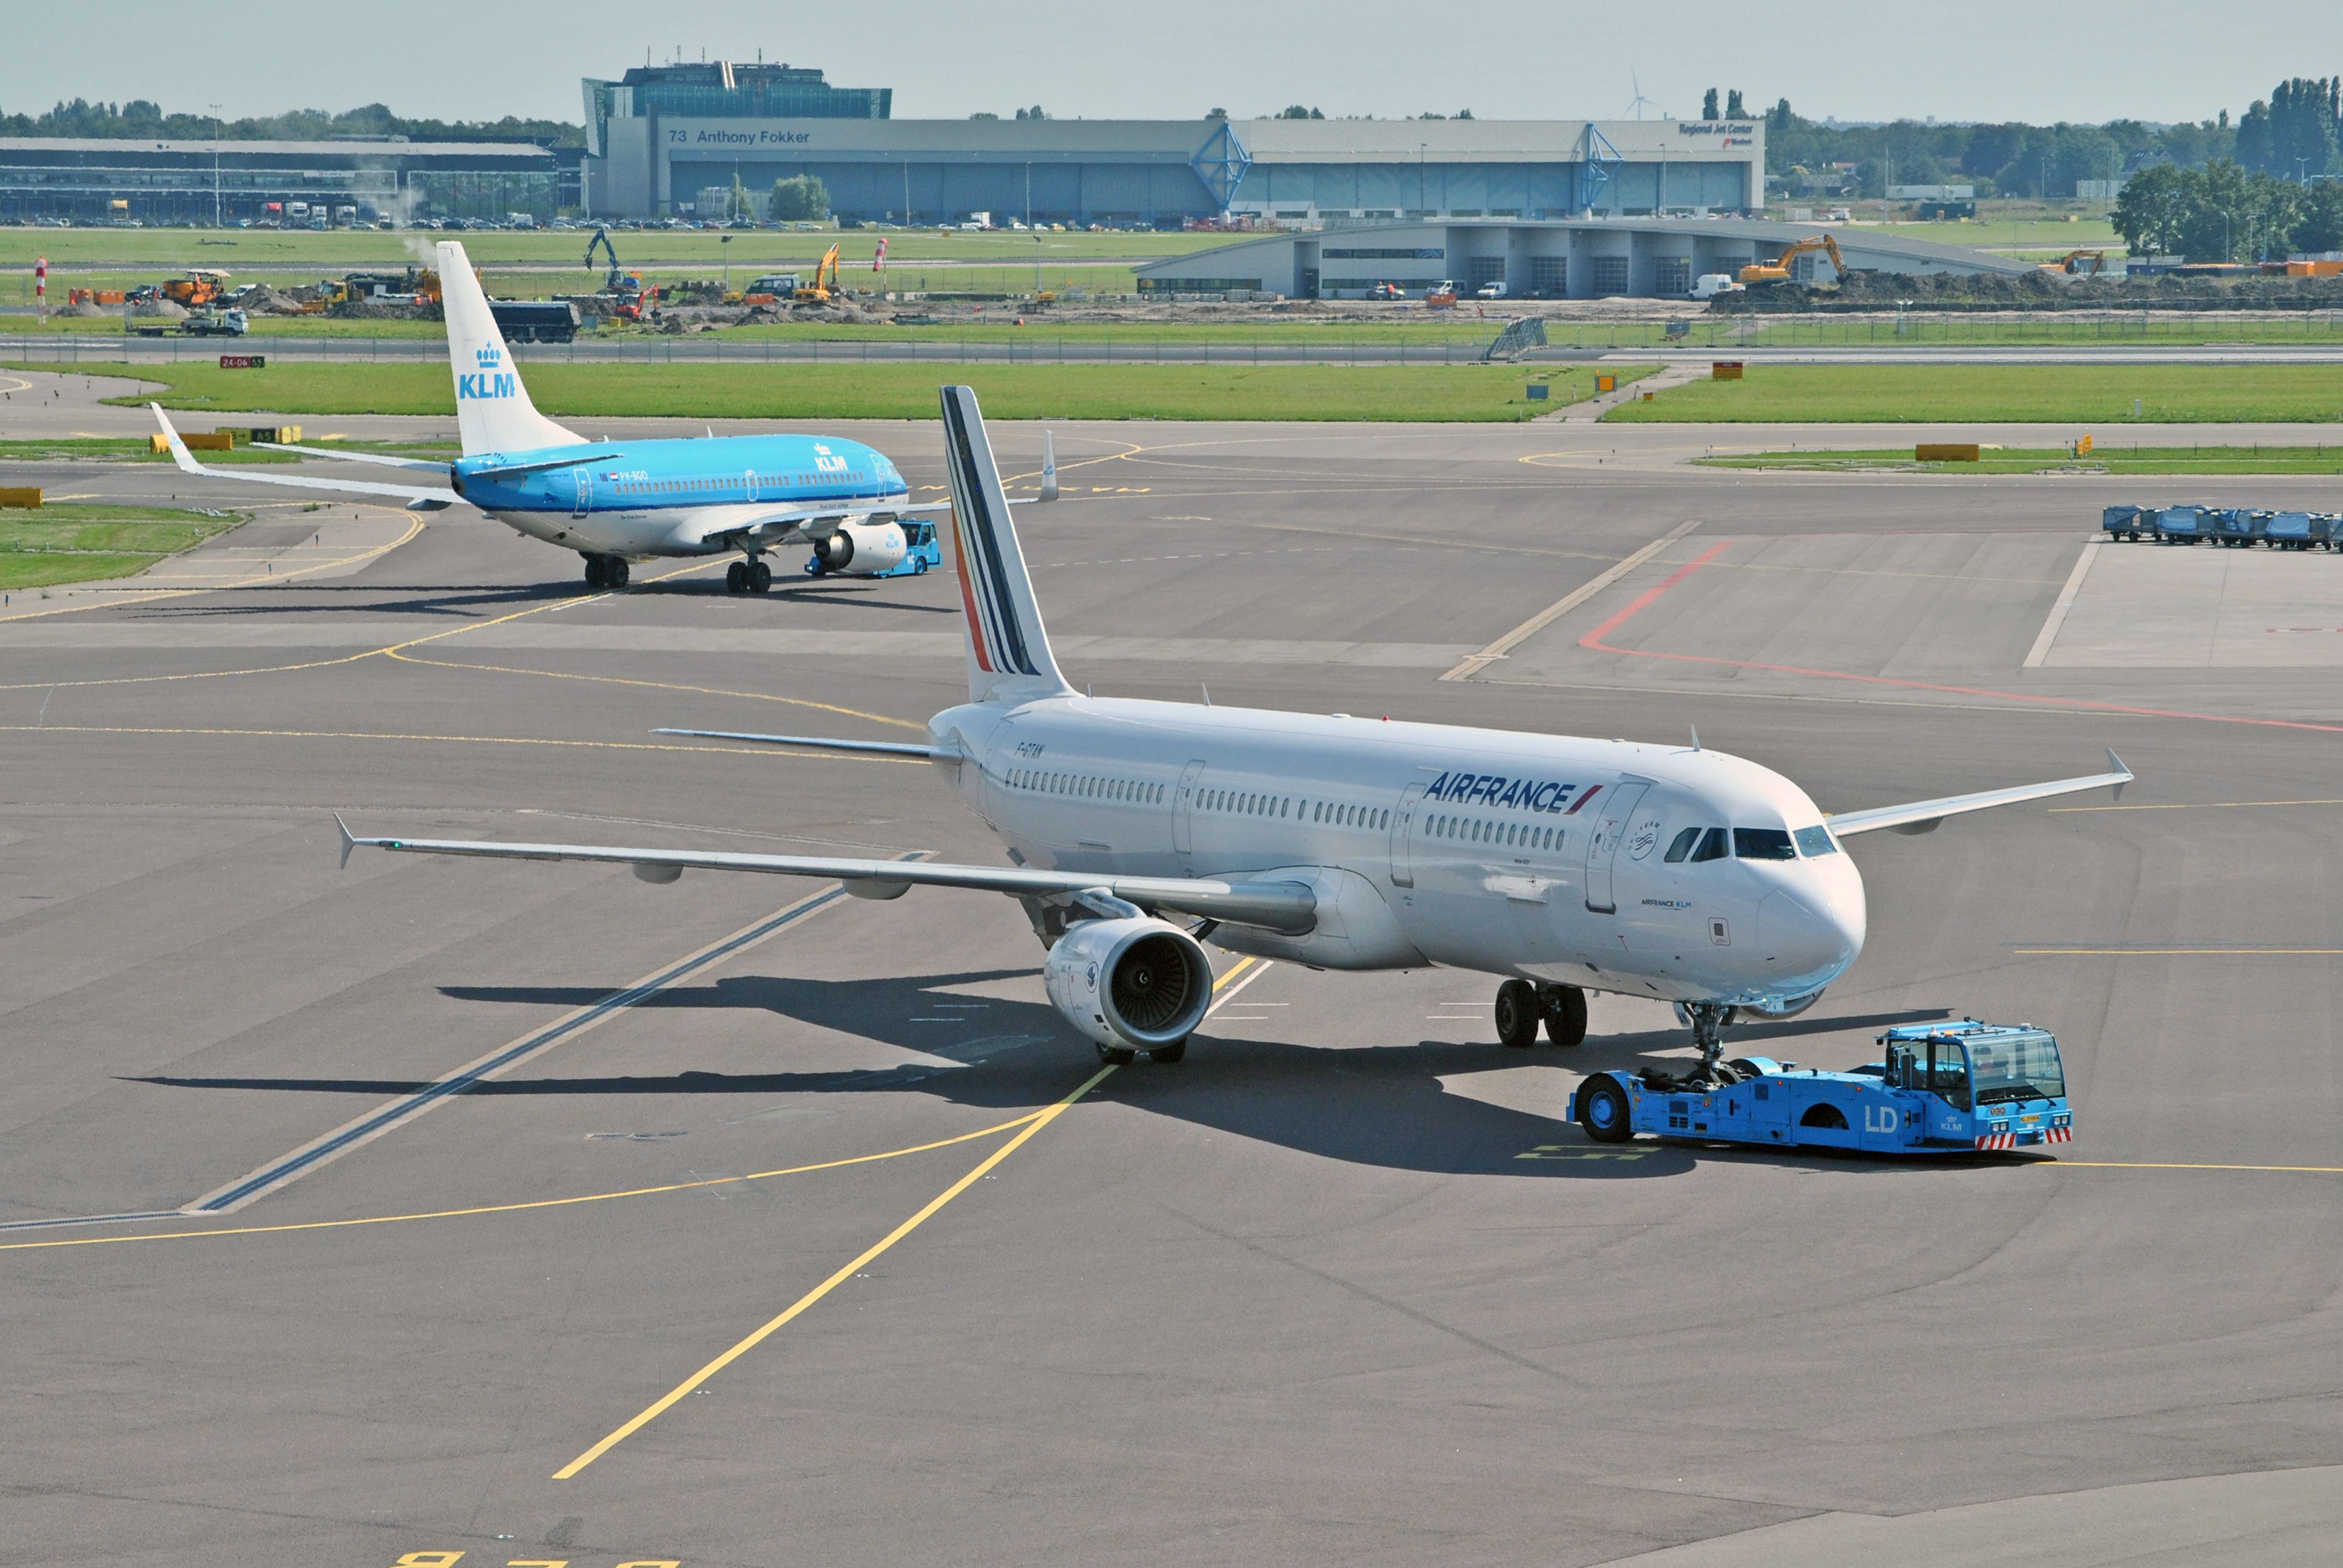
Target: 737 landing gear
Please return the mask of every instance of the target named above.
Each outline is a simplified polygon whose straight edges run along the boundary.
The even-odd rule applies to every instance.
[[[584,558],[584,579],[588,588],[597,590],[618,589],[627,586],[629,567],[626,560],[614,555],[587,554]]]
[[[1554,1046],[1566,1049],[1582,1044],[1587,1033],[1588,1008],[1584,991],[1576,986],[1549,985],[1538,989],[1548,1038]]]
[[[759,556],[733,563],[727,568],[726,582],[728,591],[736,594],[746,592],[761,594],[769,591],[771,584],[771,568]]]

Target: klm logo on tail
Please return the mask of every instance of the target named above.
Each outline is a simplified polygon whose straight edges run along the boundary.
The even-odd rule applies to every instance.
[[[457,378],[457,395],[459,400],[469,398],[481,399],[509,398],[517,396],[518,379],[512,372],[499,368],[503,363],[503,354],[497,346],[481,347],[476,353],[476,362],[479,368],[474,373],[459,374]]]

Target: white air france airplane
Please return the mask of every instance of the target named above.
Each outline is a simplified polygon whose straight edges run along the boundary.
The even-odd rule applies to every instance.
[[[1588,990],[1674,1001],[1715,1068],[1720,1028],[1739,1012],[1779,1019],[1804,1010],[1855,960],[1865,936],[1865,888],[1840,840],[1875,829],[1923,833],[1954,814],[2126,783],[2133,777],[2110,750],[2107,773],[1826,817],[1791,779],[1717,750],[1470,728],[1082,696],[1055,666],[972,391],[947,387],[942,397],[970,700],[934,716],[924,745],[671,729],[661,733],[924,758],[1007,844],[1009,867],[543,844],[343,837],[344,862],[352,847],[471,856],[629,863],[645,881],[674,882],[687,868],[836,879],[861,898],[893,899],[915,885],[982,889],[1019,898],[1046,948],[1049,998],[1108,1061],[1178,1060],[1209,1003],[1212,973],[1202,943],[1337,970],[1452,967],[1501,977],[1494,1022],[1504,1045],[1530,1045],[1542,1023],[1556,1045],[1576,1045],[1585,1033]]]
[[[810,546],[823,571],[882,574],[904,564],[911,547],[900,517],[944,508],[946,502],[910,504],[903,477],[884,453],[843,438],[783,434],[611,442],[588,441],[536,410],[461,244],[443,241],[437,246],[462,455],[449,463],[264,442],[272,449],[445,475],[448,488],[216,469],[196,462],[158,406],[151,405],[179,468],[206,477],[396,498],[413,510],[441,510],[461,499],[525,535],[580,554],[588,588],[623,588],[635,559],[740,555],[727,571],[731,592],[767,592],[773,578],[764,554],[790,545]],[[1058,494],[1054,461],[1046,434],[1040,500]]]

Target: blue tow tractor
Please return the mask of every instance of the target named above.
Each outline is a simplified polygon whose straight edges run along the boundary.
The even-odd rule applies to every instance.
[[[923,574],[942,562],[934,523],[902,519],[899,523],[906,548],[901,560],[880,570],[854,570],[850,564],[833,566],[827,563],[820,548],[805,562],[804,572],[810,577],[837,576],[880,578]]]
[[[2073,1127],[2058,1044],[2050,1033],[2028,1025],[1996,1026],[1971,1020],[1956,1023],[1896,1028],[1879,1037],[1885,1060],[1845,1072],[1824,1071],[1763,1058],[1744,1058],[1680,1077],[1658,1072],[1595,1074],[1574,1091],[1568,1112],[1596,1142],[1621,1143],[1642,1132],[1665,1140],[1779,1148],[1833,1148],[1890,1155],[1919,1155],[2015,1149],[2069,1141]]]

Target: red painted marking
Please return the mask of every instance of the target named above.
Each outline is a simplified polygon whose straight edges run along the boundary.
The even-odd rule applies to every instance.
[[[1620,655],[1777,673],[1786,673],[1885,687],[1986,698],[2056,709],[2090,711],[2343,734],[2343,726],[2304,721],[2208,714],[2006,691],[1718,657],[1621,648],[1604,640],[1726,548],[1725,544],[1713,547],[1579,640],[1581,648]]]
[[[962,531],[955,510],[952,531],[955,562],[972,650],[980,668],[988,673],[997,673],[989,657],[972,591],[972,579],[966,562],[961,539]]]
[[[1588,788],[1569,809],[1564,815],[1574,816],[1599,792],[1603,786],[1598,785]]]

